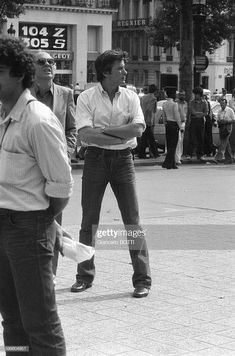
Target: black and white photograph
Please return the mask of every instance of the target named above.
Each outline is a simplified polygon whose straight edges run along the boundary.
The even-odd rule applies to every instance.
[[[0,0],[0,356],[235,356],[235,1],[229,0]]]

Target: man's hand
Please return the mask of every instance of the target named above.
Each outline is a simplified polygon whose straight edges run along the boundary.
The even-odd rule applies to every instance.
[[[54,221],[54,222],[56,226],[56,235],[55,246],[55,250],[57,250],[62,254],[60,255],[64,256],[63,251],[63,231],[62,227],[57,223],[59,222]]]

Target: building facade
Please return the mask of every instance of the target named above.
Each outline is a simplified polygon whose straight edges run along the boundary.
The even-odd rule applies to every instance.
[[[57,68],[55,81],[62,85],[67,85],[79,83],[82,89],[88,82],[96,82],[94,66],[94,61],[100,53],[112,47],[112,16],[117,10],[117,0],[27,0],[25,6],[25,13],[18,18],[8,19],[4,25],[3,32],[13,35],[22,37],[32,51],[39,50],[44,50],[50,53],[55,60]]]
[[[162,5],[160,0],[119,0],[119,4],[118,13],[113,15],[113,48],[120,48],[128,52],[129,56],[128,69],[128,82],[138,87],[142,87],[145,85],[155,83],[160,90],[166,87],[179,89],[179,65],[180,53],[175,47],[165,50],[160,47],[150,45],[147,33],[147,27],[155,17]],[[201,82],[204,87],[213,91],[216,89],[221,90],[224,86],[230,93],[231,89],[234,48],[234,41],[226,41],[214,54],[208,55],[209,61],[209,65],[205,72],[201,73]]]

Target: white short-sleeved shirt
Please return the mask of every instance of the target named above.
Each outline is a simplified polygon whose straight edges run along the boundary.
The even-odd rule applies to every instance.
[[[0,208],[22,211],[30,211],[47,209],[49,205],[49,197],[62,198],[68,198],[72,193],[73,180],[67,154],[67,147],[63,129],[59,121],[50,109],[45,105],[36,100],[30,93],[27,88],[21,95],[13,108],[7,117],[0,117],[0,142],[2,143],[0,151]],[[11,120],[6,132],[7,124],[11,118]]]
[[[79,130],[85,127],[96,127],[115,126],[119,126],[130,123],[136,123],[141,124],[145,129],[145,122],[139,99],[136,93],[126,88],[120,87],[116,93],[112,103],[109,96],[100,83],[98,85],[82,92],[78,98],[76,112],[77,128]],[[123,144],[106,146],[99,146],[92,143],[92,146],[115,150],[124,149],[129,147],[133,148],[137,145],[136,136]]]

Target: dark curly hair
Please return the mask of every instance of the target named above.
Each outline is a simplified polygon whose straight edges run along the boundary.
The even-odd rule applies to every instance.
[[[0,42],[0,64],[7,66],[10,70],[10,75],[13,77],[19,77],[24,76],[22,83],[24,89],[29,88],[32,86],[34,80],[35,70],[34,60],[33,56],[26,47],[25,43],[20,39],[9,37],[2,37],[1,35]]]
[[[127,59],[127,53],[123,51],[109,50],[107,50],[99,56],[97,58],[95,62],[95,67],[97,75],[97,79],[100,83],[105,78],[104,73],[106,72],[111,73],[112,68],[115,61],[119,61],[124,60],[126,63]]]

